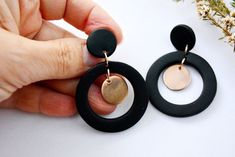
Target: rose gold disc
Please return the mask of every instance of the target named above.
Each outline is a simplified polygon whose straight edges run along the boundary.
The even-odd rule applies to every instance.
[[[187,68],[184,65],[178,64],[171,66],[166,69],[163,75],[163,80],[165,85],[171,90],[172,90],[176,91],[184,89],[191,83],[191,78],[190,73]]]
[[[101,93],[105,101],[111,104],[115,104],[114,105],[121,103],[124,100],[128,93],[128,87],[125,80],[122,77],[118,76],[112,76],[108,79],[110,80],[106,79],[103,83],[101,89]]]

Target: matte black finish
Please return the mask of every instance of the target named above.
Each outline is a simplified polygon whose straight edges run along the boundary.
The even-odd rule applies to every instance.
[[[146,80],[147,86],[150,96],[150,100],[154,107],[155,107],[162,112],[170,116],[179,117],[185,117],[192,116],[201,112],[207,108],[210,105],[214,98],[217,90],[217,84],[216,77],[213,71],[213,70],[206,60],[199,56],[193,53],[188,53],[187,58],[185,64],[194,67],[199,72],[202,77],[203,81],[203,90],[199,98],[193,102],[188,104],[181,105],[177,105],[169,102],[164,99],[161,95],[158,88],[158,79],[163,70],[172,65],[180,63],[182,59],[184,54],[183,52],[177,52],[179,51],[176,52],[168,53],[157,60],[151,67],[148,72]]]
[[[87,40],[87,48],[90,53],[94,56],[99,58],[103,58],[105,57],[103,51],[106,51],[108,56],[112,55],[115,50],[117,45],[117,41],[115,36],[112,32],[105,29],[100,29],[95,31],[90,34]]]
[[[188,51],[192,50],[193,46],[194,47],[196,40],[195,34],[194,32],[189,26],[185,25],[181,24],[183,25],[177,25],[176,28],[175,26],[171,32],[170,36],[172,44],[173,44],[176,49],[181,51],[185,51],[185,48],[187,44],[188,46]]]
[[[117,132],[125,130],[131,127],[137,123],[141,118],[145,112],[147,107],[148,101],[148,97],[147,90],[145,82],[143,78],[135,69],[128,65],[123,63],[117,62],[109,62],[109,68],[112,73],[117,73],[123,76],[128,79],[132,86],[134,91],[134,100],[132,106],[129,111],[120,117],[111,119],[107,119],[100,116],[95,113],[91,108],[88,101],[88,91],[92,83],[101,75],[106,73],[106,67],[105,63],[101,63],[97,65],[86,73],[81,79],[77,87],[76,98],[76,104],[78,111],[87,124],[96,129],[100,131],[107,132]]]

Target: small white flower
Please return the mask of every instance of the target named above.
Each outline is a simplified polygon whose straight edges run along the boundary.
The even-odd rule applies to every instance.
[[[202,1],[197,2],[197,7],[208,6],[209,6],[209,2],[205,0],[200,0]]]
[[[229,29],[233,28],[231,27],[235,25],[235,18],[228,15],[229,16],[224,17],[226,18],[221,19],[222,24],[228,29]]]
[[[204,19],[208,18],[206,17],[210,14],[210,10],[211,11],[209,6],[203,5],[205,6],[201,6],[197,8],[197,10],[199,14],[199,16],[200,16]]]
[[[197,10],[199,14],[200,17],[202,17],[202,19],[206,19],[208,15],[209,13],[210,15],[211,8],[210,10],[209,2],[205,0],[204,0],[197,2],[197,3],[196,7],[197,5]]]
[[[228,43],[233,44],[235,43],[235,35],[233,33],[232,35],[227,37],[228,41]]]

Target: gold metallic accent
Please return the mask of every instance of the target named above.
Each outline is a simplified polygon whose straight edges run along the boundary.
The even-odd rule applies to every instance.
[[[165,86],[171,90],[176,91],[178,91],[184,89],[189,86],[190,82],[191,84],[191,79],[190,72],[188,70],[184,65],[180,64],[176,64],[176,65],[171,66],[166,69],[163,75],[163,79]]]
[[[184,67],[184,65],[186,58],[183,58],[180,65],[179,66],[180,71],[183,65]]]
[[[180,70],[184,64],[186,60],[186,56],[188,52],[188,44],[187,44],[184,51],[184,58],[182,59],[181,64],[179,67]]]
[[[184,51],[186,55],[188,51],[188,43],[185,48],[185,51]]]
[[[105,51],[103,52],[105,57],[105,62],[107,70],[107,75],[106,73],[107,81],[108,82],[110,82],[110,75],[109,64],[109,60],[107,54],[107,52]]]
[[[108,79],[106,79],[103,83],[101,89],[101,93],[105,101],[109,103],[114,105],[119,104],[124,100],[128,93],[128,87],[126,81],[120,76],[110,76],[108,81]]]
[[[106,51],[102,52],[104,53],[106,66],[107,68],[109,65],[109,60],[107,54],[107,52]]]
[[[107,69],[107,74],[106,75],[108,84],[109,83],[111,82],[110,77],[110,71],[111,70]]]

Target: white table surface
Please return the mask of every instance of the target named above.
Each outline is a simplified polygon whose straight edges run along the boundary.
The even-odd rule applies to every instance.
[[[182,23],[187,24],[193,28],[196,34],[197,40],[196,46],[192,51],[204,57],[211,65],[216,73],[218,84],[217,94],[211,106],[201,114],[188,118],[175,118],[164,115],[154,108],[150,103],[144,116],[137,125],[126,131],[119,133],[113,134],[98,132],[90,127],[78,116],[70,118],[56,118],[33,114],[12,110],[0,110],[0,157],[7,157],[93,157],[97,156],[104,157],[136,156],[161,157],[219,157],[223,156],[227,157],[231,157],[235,156],[235,70],[235,55],[232,51],[232,47],[222,41],[218,40],[222,35],[221,32],[206,22],[199,19],[196,12],[195,7],[191,0],[186,1],[183,3],[176,3],[170,0],[96,0],[96,2],[106,9],[121,26],[125,37],[122,43],[118,48],[112,59],[128,63],[134,67],[145,77],[149,67],[156,59],[165,54],[175,50],[169,39],[169,33],[174,26]],[[171,102],[182,103],[186,103],[192,101],[198,97],[202,89],[202,81],[200,75],[193,69],[191,69],[193,81],[190,87],[182,92],[171,92],[162,85],[161,78],[158,82],[163,96]],[[79,35],[76,30],[60,21],[57,24]]]

